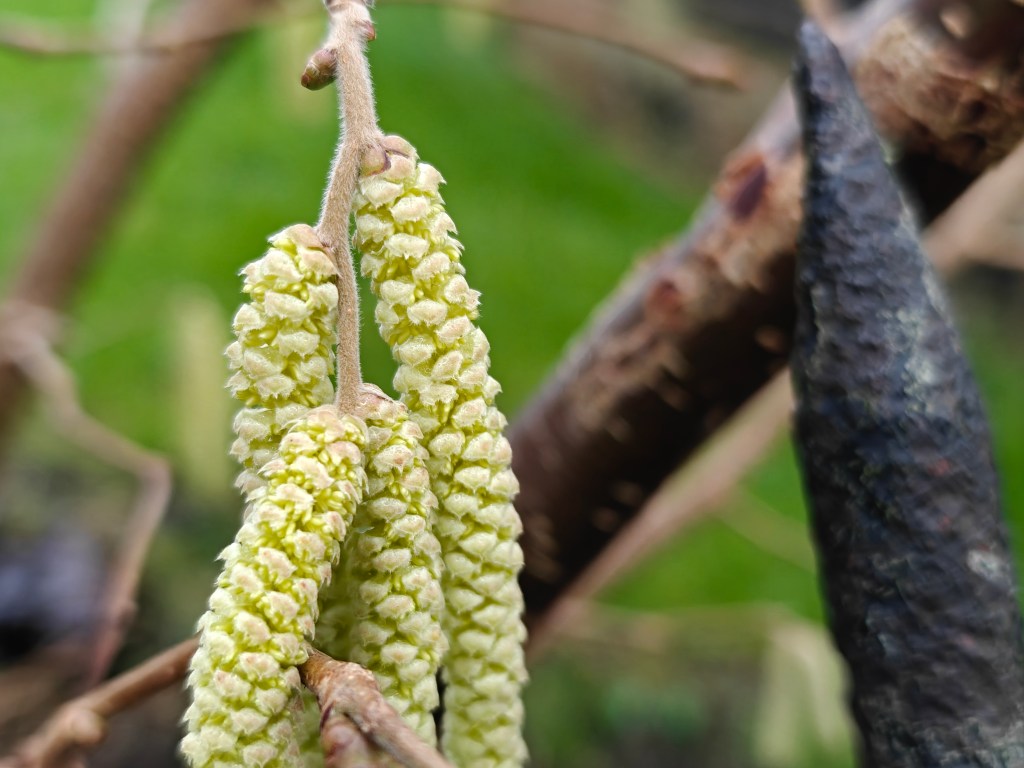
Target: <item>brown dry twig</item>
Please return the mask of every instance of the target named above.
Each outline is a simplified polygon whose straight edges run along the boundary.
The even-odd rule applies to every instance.
[[[51,312],[43,308],[9,305],[0,312],[0,357],[16,365],[42,396],[57,428],[64,436],[99,459],[135,475],[140,486],[126,525],[102,603],[91,667],[85,683],[90,687],[104,676],[122,643],[124,634],[135,612],[135,596],[147,552],[166,511],[171,496],[172,474],[167,459],[141,447],[90,416],[81,407],[73,375],[54,352],[50,342],[57,324]]]
[[[727,88],[740,88],[745,67],[743,56],[726,46],[676,34],[673,39],[657,42],[627,25],[606,21],[582,5],[567,11],[559,6],[535,2],[486,4],[477,0],[388,0],[387,5],[435,5],[491,15],[517,23],[551,30],[595,41],[627,51],[665,67],[692,82]],[[110,39],[106,36],[79,30],[71,31],[24,20],[0,19],[0,47],[28,54],[55,56],[120,55],[144,52],[168,52],[201,43],[210,43],[252,28],[266,26],[310,14],[313,8],[305,4],[286,8],[282,11],[260,13],[251,19],[239,19],[187,35],[160,28],[151,30],[135,40],[124,42]]]
[[[337,661],[311,648],[309,660],[299,668],[304,684],[316,695],[322,710],[321,735],[328,768],[352,765],[353,753],[379,758],[378,748],[408,768],[453,768],[438,752],[421,740],[384,699],[371,673],[355,663]],[[198,639],[190,638],[97,687],[92,691],[63,705],[30,737],[16,747],[11,756],[0,761],[0,768],[50,768],[82,750],[97,746],[104,739],[107,719],[183,679],[187,673],[190,659],[198,647]]]
[[[100,241],[150,150],[192,87],[212,66],[220,44],[200,43],[158,56],[141,57],[123,72],[113,84],[74,161],[64,169],[60,187],[40,221],[6,294],[9,301],[59,310],[71,299]],[[269,0],[184,0],[166,26],[169,36],[194,37],[209,28],[242,27],[269,5]],[[0,362],[0,443],[9,439],[25,384],[14,366]]]
[[[404,722],[399,715],[384,699],[371,673],[355,663],[337,661],[316,650],[312,650],[308,661],[300,667],[303,682],[317,697],[322,712],[321,727],[321,738],[327,760],[327,768],[335,768],[342,764],[345,751],[350,748],[353,736],[350,724],[354,724],[362,734],[400,763],[409,768],[453,768],[435,749],[421,740]],[[337,756],[339,763],[331,762]]]
[[[197,648],[197,640],[193,638],[182,642],[103,684],[86,694],[62,705],[34,734],[19,745],[10,757],[0,761],[0,768],[47,768],[60,764],[78,751],[98,745],[105,736],[107,718],[124,710],[179,681],[186,675],[189,660]]]
[[[1024,269],[1024,241],[1018,233],[1014,233],[1011,221],[1018,213],[1024,193],[1024,143],[1021,143],[1001,162],[982,176],[962,198],[936,221],[929,230],[927,250],[939,269],[951,268],[964,257],[977,262],[1007,268]]]

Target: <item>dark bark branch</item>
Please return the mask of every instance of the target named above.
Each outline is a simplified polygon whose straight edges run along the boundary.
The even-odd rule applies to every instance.
[[[797,401],[797,441],[819,551],[832,634],[851,671],[853,711],[863,738],[863,763],[873,768],[941,766],[1015,766],[1024,763],[1024,673],[1016,575],[1001,514],[989,433],[980,399],[947,312],[938,279],[920,247],[910,213],[903,202],[870,123],[836,50],[810,23],[803,28],[795,83],[801,99],[809,167],[797,266],[797,319],[792,364]]]
[[[522,579],[531,626],[637,512],[660,483],[785,363],[794,319],[791,286],[795,245],[799,223],[802,162],[791,98],[784,94],[756,131],[731,157],[688,235],[648,262],[614,297],[512,428],[511,438],[522,491],[517,504],[524,518],[526,566]],[[838,25],[846,54],[861,64],[860,82],[875,94],[871,107],[906,154],[910,185],[925,203],[924,218],[931,219],[961,193],[983,166],[1010,148],[1024,132],[1024,108],[1015,85],[1024,64],[998,59],[982,63],[969,58],[938,32],[894,17],[909,4],[898,0],[876,0],[855,18]],[[892,116],[905,115],[909,103],[928,105],[930,95],[943,98],[915,115],[913,124]],[[990,150],[970,152],[962,149],[972,132],[985,136]],[[971,110],[963,101],[977,102],[982,91],[986,110]],[[884,72],[886,88],[871,86],[879,72]]]
[[[63,308],[91,260],[122,199],[139,172],[141,164],[188,93],[211,66],[222,42],[203,42],[160,54],[139,58],[112,87],[73,166],[68,171],[61,188],[38,226],[38,234],[23,257],[21,269],[14,279],[7,299],[26,305],[58,310]],[[196,37],[205,29],[237,25],[265,8],[270,0],[187,0],[167,31],[173,37]],[[25,384],[12,364],[0,362],[0,437],[8,437]]]

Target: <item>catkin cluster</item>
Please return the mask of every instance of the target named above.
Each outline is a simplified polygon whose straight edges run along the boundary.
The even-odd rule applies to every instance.
[[[438,190],[443,178],[431,165],[419,163],[413,146],[396,136],[384,139],[388,159],[383,170],[360,177],[357,188],[355,245],[362,253],[362,270],[378,299],[375,316],[399,366],[394,383],[424,436],[431,486],[439,502],[437,530],[444,556],[445,631],[450,647],[444,662],[446,686],[442,747],[459,768],[503,768],[521,765],[527,755],[520,731],[523,717],[520,690],[526,679],[522,645],[526,633],[521,618],[524,602],[516,579],[524,560],[517,540],[522,526],[512,503],[519,486],[510,468],[511,448],[502,433],[506,420],[493,404],[500,387],[489,374],[489,344],[476,323],[479,295],[466,282],[452,220],[446,213]]]
[[[338,267],[312,227],[292,226],[273,238],[267,255],[243,269],[249,302],[234,317],[237,340],[228,349],[231,392],[242,402],[232,451],[244,466],[238,482],[247,500],[247,515],[234,543],[221,553],[225,565],[200,626],[201,638],[188,682],[193,694],[182,751],[193,768],[236,765],[257,768],[319,764],[313,704],[299,696],[298,666],[306,660],[310,642],[338,659],[359,662],[373,673],[386,699],[423,740],[436,744],[434,712],[439,703],[437,672],[443,666],[445,685],[442,749],[458,768],[515,768],[525,762],[520,691],[525,681],[523,600],[516,578],[524,560],[517,540],[522,528],[512,502],[517,490],[503,416],[493,403],[501,387],[489,375],[489,342],[476,324],[478,295],[466,282],[452,223],[439,196],[440,175],[401,138],[382,138],[382,162],[358,180],[355,241],[378,300],[375,316],[399,366],[394,382],[403,399],[398,404],[374,386],[362,384],[354,414],[339,414],[330,378],[337,333]]]

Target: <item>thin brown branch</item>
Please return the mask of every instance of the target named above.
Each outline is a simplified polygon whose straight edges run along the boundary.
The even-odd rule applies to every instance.
[[[130,38],[112,36],[94,29],[71,29],[67,26],[41,22],[35,19],[9,16],[0,17],[0,48],[31,56],[66,57],[99,56],[132,56],[144,53],[171,53],[193,46],[220,42],[229,37],[260,27],[273,25],[295,17],[298,13],[309,14],[308,8],[302,10],[296,5],[292,11],[266,7],[252,16],[239,16],[221,19],[215,24],[206,28],[191,28],[187,31],[172,23],[149,25]]]
[[[376,758],[378,748],[407,768],[453,768],[437,751],[421,740],[384,699],[371,673],[356,664],[336,661],[311,648],[309,660],[299,668],[304,683],[316,696],[323,712],[321,733],[328,768],[350,765],[355,753]],[[0,761],[0,768],[50,768],[82,751],[97,746],[105,736],[107,719],[139,703],[146,698],[182,680],[187,672],[190,659],[198,647],[198,639],[191,638],[162,652],[83,695],[64,704],[30,737],[16,747],[10,757]]]
[[[435,5],[491,15],[520,24],[547,29],[595,41],[627,51],[665,67],[692,82],[727,88],[741,87],[745,65],[743,56],[726,46],[677,34],[673,38],[658,42],[628,26],[602,20],[589,8],[581,6],[566,11],[557,4],[542,4],[537,2],[488,4],[479,0],[386,0],[388,5]],[[138,41],[114,41],[105,36],[78,30],[74,31],[22,20],[0,19],[0,46],[26,54],[55,56],[122,55],[143,51],[168,52],[201,43],[209,43],[254,27],[275,24],[313,12],[310,3],[280,11],[260,14],[257,18],[210,27],[187,36],[160,28],[145,33]]]
[[[197,646],[197,640],[193,638],[182,642],[103,684],[84,695],[63,704],[33,735],[17,746],[11,756],[0,761],[0,768],[47,768],[58,765],[82,750],[97,746],[104,739],[107,719],[183,679],[187,671],[189,661]]]
[[[166,459],[141,447],[90,416],[81,407],[73,375],[54,352],[49,338],[56,323],[45,309],[8,305],[0,315],[0,358],[14,363],[42,396],[57,429],[67,438],[99,459],[136,475],[139,486],[102,601],[92,664],[85,682],[89,687],[102,679],[122,644],[124,635],[135,613],[135,597],[147,552],[166,511],[170,499],[172,484],[170,466]]]
[[[675,33],[672,38],[662,41],[651,40],[650,35],[638,31],[628,22],[602,17],[596,3],[538,2],[534,0],[523,2],[504,0],[487,4],[474,0],[387,0],[387,5],[433,5],[488,14],[521,24],[529,25],[599,42],[635,54],[665,67],[692,82],[731,88],[741,87],[746,66],[744,58],[737,52],[725,46]]]
[[[759,462],[784,432],[792,406],[792,394],[787,370],[772,379],[709,444],[707,448],[691,460],[651,498],[637,518],[621,532],[593,563],[566,591],[532,631],[528,650],[532,661],[543,654],[557,635],[580,619],[578,612],[593,596],[629,570],[687,525],[719,508],[743,476]]]
[[[964,256],[975,261],[1009,267],[1023,268],[1024,262],[1020,259],[1024,244],[1010,234],[1007,219],[1018,214],[1024,194],[1024,143],[1020,143],[1005,159],[983,175],[961,199],[935,222],[930,229],[927,249],[938,268],[946,268]]]
[[[526,563],[522,579],[533,640],[546,611],[630,523],[661,483],[787,362],[793,318],[792,279],[803,170],[792,98],[785,92],[759,126],[729,160],[689,232],[638,269],[605,306],[546,385],[523,410],[511,431],[515,470],[523,488],[516,504],[523,516]],[[1024,75],[1024,64],[996,48],[984,63],[965,55],[956,43],[900,14],[908,3],[897,0],[875,0],[854,18],[842,20],[844,46],[875,115],[893,143],[903,150],[901,169],[910,192],[924,202],[924,220],[936,217],[987,167],[1015,147],[1024,132],[1024,107],[1015,85]]]
[[[362,734],[400,763],[408,768],[453,768],[435,749],[421,740],[384,699],[371,673],[362,667],[353,663],[336,661],[316,650],[312,650],[309,660],[299,668],[304,684],[316,694],[322,713],[321,735],[328,768],[337,768],[332,759],[337,755],[340,760],[353,741],[350,723],[354,724]]]
[[[141,57],[114,82],[74,162],[63,176],[61,187],[38,225],[36,236],[22,257],[21,265],[8,291],[8,301],[59,310],[69,301],[129,187],[138,175],[142,162],[192,87],[210,68],[223,41],[199,43],[158,56]],[[179,38],[194,38],[206,29],[245,28],[269,5],[269,0],[185,0],[166,27],[167,34]],[[19,404],[24,384],[13,365],[0,365],[0,438],[8,438]]]

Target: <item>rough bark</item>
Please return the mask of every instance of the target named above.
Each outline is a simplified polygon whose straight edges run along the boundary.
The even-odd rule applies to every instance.
[[[964,359],[935,273],[920,247],[912,217],[884,160],[880,145],[837,51],[815,26],[803,27],[795,80],[803,115],[808,170],[796,276],[797,323],[791,364],[797,401],[797,442],[817,542],[832,634],[852,673],[852,708],[863,739],[863,764],[876,768],[926,766],[1017,766],[1024,763],[1024,674],[1016,576],[1001,513],[989,431],[974,381]]]
[[[77,287],[122,200],[140,172],[145,159],[188,94],[216,60],[216,54],[230,38],[224,37],[139,56],[113,85],[74,163],[41,221],[6,298],[10,303],[62,310]],[[167,27],[169,37],[183,40],[201,38],[208,29],[244,28],[245,22],[267,8],[271,0],[187,0]],[[0,361],[0,437],[9,438],[25,384],[15,366]]]
[[[752,136],[733,154],[688,234],[641,267],[610,301],[513,426],[511,438],[522,491],[517,504],[524,518],[526,566],[522,579],[530,624],[534,623],[640,508],[659,484],[786,362],[794,314],[791,291],[803,163],[791,98],[784,94]],[[1024,134],[1024,108],[1015,81],[1024,69],[1020,59],[979,62],[964,55],[935,27],[924,27],[899,15],[910,4],[899,0],[878,0],[838,27],[847,57],[861,64],[859,81],[873,93],[872,110],[892,132],[888,138],[903,148],[911,190],[923,199],[925,220],[942,211],[988,165]],[[946,151],[945,140],[962,145],[961,137],[984,134],[993,150],[972,153]],[[975,101],[984,93],[985,111],[960,108],[960,98]],[[932,108],[908,114],[908,105],[928,105],[931,93],[944,95]],[[886,87],[871,87],[883,71]]]

